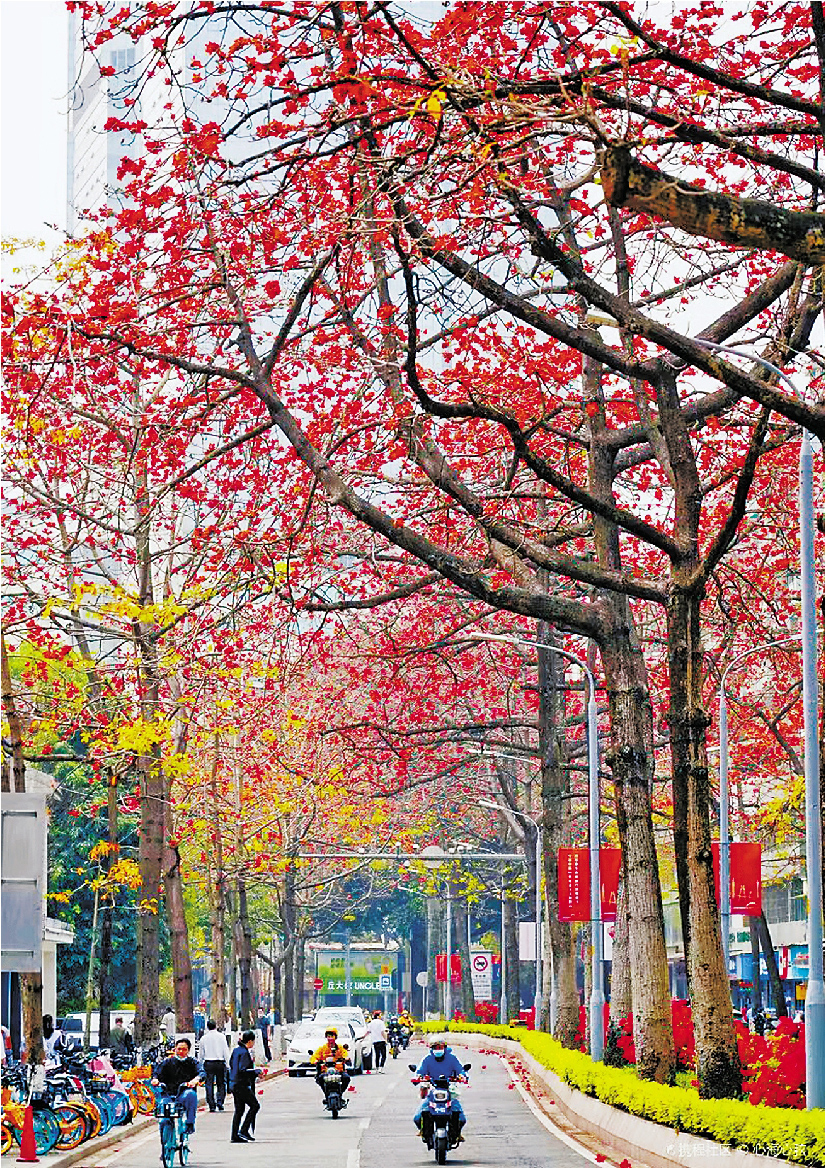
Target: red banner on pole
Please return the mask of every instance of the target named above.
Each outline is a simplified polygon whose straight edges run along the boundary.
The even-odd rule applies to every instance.
[[[602,921],[616,921],[619,881],[621,865],[621,849],[599,848],[601,907]]]
[[[732,915],[759,916],[762,910],[761,848],[760,843],[732,842],[729,846],[730,890],[730,911]],[[715,888],[718,904],[720,903],[720,846],[718,842],[713,842],[712,847]]]
[[[558,884],[559,920],[563,922],[585,922],[590,920],[590,855],[588,849],[561,848],[558,852]],[[617,849],[600,848],[600,876],[601,916],[604,921],[615,921],[616,916],[619,876],[621,864],[621,851]]]
[[[559,921],[564,922],[586,921],[590,919],[589,876],[589,857],[587,849],[560,848],[558,852],[558,891]]]
[[[453,953],[450,957],[450,976],[451,984],[460,984],[462,980],[462,975],[461,958],[459,954]],[[447,982],[447,958],[446,954],[442,953],[435,956],[435,960],[436,982]]]

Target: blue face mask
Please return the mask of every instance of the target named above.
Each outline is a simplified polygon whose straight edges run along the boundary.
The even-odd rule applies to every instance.
[[[445,1048],[441,1048],[437,1049],[433,1049],[431,1053],[438,1060],[442,1060],[445,1056],[446,1052]]]

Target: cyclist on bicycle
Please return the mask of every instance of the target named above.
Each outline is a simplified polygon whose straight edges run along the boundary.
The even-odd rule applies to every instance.
[[[198,1063],[191,1055],[191,1042],[187,1037],[181,1037],[176,1041],[173,1055],[163,1060],[152,1080],[154,1086],[161,1085],[163,1098],[178,1099],[182,1103],[186,1119],[186,1130],[189,1135],[194,1133],[197,1104],[196,1088],[200,1078],[200,1069]]]

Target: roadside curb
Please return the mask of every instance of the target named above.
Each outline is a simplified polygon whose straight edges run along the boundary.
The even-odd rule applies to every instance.
[[[97,1156],[100,1152],[117,1146],[128,1141],[133,1137],[144,1132],[152,1125],[157,1125],[157,1119],[153,1116],[139,1116],[129,1125],[119,1127],[102,1136],[84,1142],[77,1148],[65,1153],[54,1155],[50,1153],[40,1157],[40,1161],[46,1164],[48,1168],[67,1168],[91,1157]],[[266,1074],[258,1081],[262,1085],[286,1075],[286,1066],[267,1070]],[[198,1108],[199,1113],[207,1110],[205,1101],[199,1101]]]

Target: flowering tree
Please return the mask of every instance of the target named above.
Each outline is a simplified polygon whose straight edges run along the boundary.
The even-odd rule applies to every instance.
[[[637,1055],[642,1074],[669,1078],[674,1066],[649,789],[653,771],[653,718],[638,623],[653,604],[667,617],[676,853],[703,1094],[739,1094],[740,1078],[711,875],[701,631],[706,586],[732,544],[765,453],[791,443],[800,426],[823,432],[817,384],[794,394],[759,362],[745,369],[715,349],[732,338],[757,341],[772,365],[806,353],[818,292],[807,270],[821,260],[820,175],[811,160],[819,144],[818,60],[809,7],[761,1],[721,30],[716,9],[684,10],[663,30],[623,5],[456,4],[431,28],[387,4],[331,3],[287,10],[247,4],[239,21],[209,3],[131,11],[78,3],[94,47],[123,31],[145,49],[147,73],[175,82],[165,126],[149,126],[127,113],[108,127],[145,143],[123,164],[124,208],[88,242],[90,269],[69,276],[57,292],[13,307],[12,328],[31,345],[29,392],[46,381],[44,372],[139,362],[142,377],[186,376],[192,415],[234,409],[233,447],[271,428],[282,443],[262,444],[281,498],[298,482],[285,443],[321,490],[303,489],[304,567],[317,569],[358,521],[361,565],[385,559],[381,594],[423,588],[434,572],[488,607],[540,623],[544,642],[549,626],[599,644],[610,712],[610,761],[616,786],[635,968],[652,974],[634,981]],[[557,791],[550,738],[543,754],[547,789]],[[182,53],[193,67],[183,75],[166,71]],[[251,546],[250,561],[263,562],[266,541]]]

